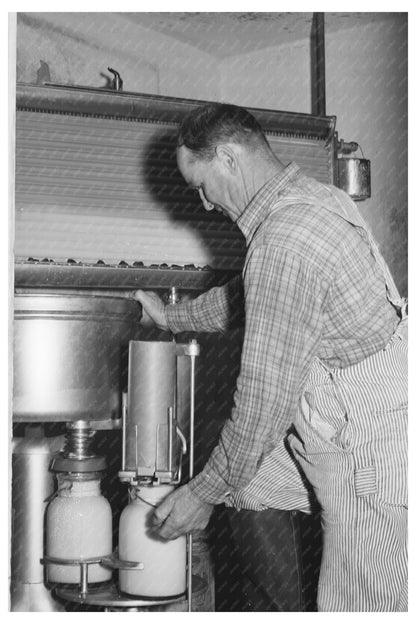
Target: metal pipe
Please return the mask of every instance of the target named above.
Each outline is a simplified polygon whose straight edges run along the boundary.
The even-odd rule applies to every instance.
[[[188,553],[188,574],[187,572],[188,577],[187,581],[188,601],[188,612],[192,612],[192,590],[193,592],[192,585],[192,545],[193,547],[192,538],[192,533],[187,533],[187,539],[188,545],[187,543]]]
[[[187,353],[190,358],[191,365],[190,368],[190,436],[190,448],[189,471],[189,476],[192,480],[194,472],[194,432],[195,410],[195,370],[196,356],[198,356],[200,351],[199,344],[194,339],[189,342]]]
[[[84,562],[81,562],[80,567],[81,565],[81,595],[85,598],[88,592],[88,564]]]
[[[190,347],[190,359],[191,363],[190,380],[190,428],[189,473],[189,478],[192,479],[194,474],[194,430],[195,408],[195,359],[197,352],[196,340],[192,340]],[[188,533],[188,612],[192,612],[192,550],[193,542],[192,533]]]
[[[117,71],[112,68],[108,67],[108,71],[110,71],[114,76],[113,82],[112,85],[114,90],[117,91],[121,91],[123,88],[123,81],[118,71]]]
[[[173,408],[169,406],[168,411],[168,472],[172,472],[173,468]]]
[[[312,36],[312,67],[313,73],[312,77],[313,87],[312,110],[312,114],[319,116],[326,116],[326,90],[325,67],[325,32],[324,13],[313,13]]]

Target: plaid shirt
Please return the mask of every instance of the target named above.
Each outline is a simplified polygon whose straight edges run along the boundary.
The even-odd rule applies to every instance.
[[[387,300],[385,279],[370,250],[365,235],[341,216],[344,208],[336,203],[329,187],[305,176],[293,162],[260,189],[236,222],[246,238],[248,248],[242,276],[244,288],[245,331],[240,370],[231,418],[225,423],[218,443],[204,468],[191,482],[192,491],[204,501],[258,509],[267,507],[308,509],[308,492],[284,443],[314,358],[318,357],[330,367],[348,367],[377,352],[386,345],[399,320],[395,309]],[[229,325],[239,290],[238,279],[224,287],[214,288],[188,303],[166,307],[167,322],[172,331],[224,331]],[[259,497],[258,490],[266,480],[268,485]],[[351,211],[351,200],[345,194],[345,203]],[[267,470],[267,462],[272,456],[276,460]],[[291,198],[289,206],[284,198]],[[256,476],[263,473],[262,481]]]

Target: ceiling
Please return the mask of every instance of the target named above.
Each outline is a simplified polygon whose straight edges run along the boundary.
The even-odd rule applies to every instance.
[[[308,39],[311,34],[313,13],[293,12],[280,13],[276,12],[150,12],[131,13],[127,12],[120,15],[125,19],[194,47],[202,51],[219,58],[251,52],[258,50]],[[338,12],[336,13],[325,13],[325,34],[329,35],[343,29],[353,29],[359,25],[371,24],[384,20],[394,19],[401,14],[395,13],[354,13]]]

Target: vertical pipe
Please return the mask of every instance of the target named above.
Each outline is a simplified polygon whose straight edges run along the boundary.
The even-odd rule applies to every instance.
[[[173,403],[173,419],[176,424],[178,421],[178,359],[176,356],[174,359],[174,380]],[[170,292],[168,298],[168,303],[171,305],[176,305],[180,300],[178,292],[176,287],[171,287]],[[172,439],[170,438],[169,444],[169,448],[168,471],[172,472]],[[169,419],[169,431],[171,437],[172,431],[171,427],[172,425],[172,411],[170,408]],[[176,337],[174,333],[172,333],[172,343],[176,346]]]
[[[195,407],[195,355],[191,353],[190,357],[191,361],[190,384],[190,434],[189,467],[189,478],[192,479],[194,472],[194,429]],[[192,533],[188,533],[188,612],[192,612],[192,545],[193,547]]]
[[[194,475],[194,429],[195,407],[195,356],[191,355],[190,391],[190,446],[189,469],[189,478],[192,479]]]
[[[44,555],[45,527],[45,513],[49,497],[53,494],[55,487],[53,475],[49,471],[50,463],[64,444],[64,436],[46,437],[43,425],[28,425],[25,429],[25,437],[13,438],[12,471],[12,533],[11,556],[11,611],[25,611],[62,611],[63,607],[56,601],[44,584],[44,568],[41,561]]]
[[[88,591],[88,564],[84,562],[81,562],[81,594],[84,599],[87,595]]]
[[[326,89],[325,66],[325,22],[324,13],[313,13],[312,38],[312,81],[313,85],[312,108],[312,114],[320,116],[326,116]]]

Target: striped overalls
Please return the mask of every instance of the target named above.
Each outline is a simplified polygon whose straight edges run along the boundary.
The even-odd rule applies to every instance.
[[[367,228],[352,203],[351,211],[339,208],[335,212],[363,230],[375,260],[385,272],[387,298],[396,308],[400,308],[401,321],[386,347],[381,351],[356,364],[343,369],[329,368],[319,359],[315,359],[302,395],[295,423],[297,434],[291,436],[290,444],[316,494],[322,509],[322,522],[324,534],[323,552],[318,591],[318,611],[407,611],[407,321],[404,302],[400,299],[390,274]],[[336,200],[336,188],[333,193]]]

